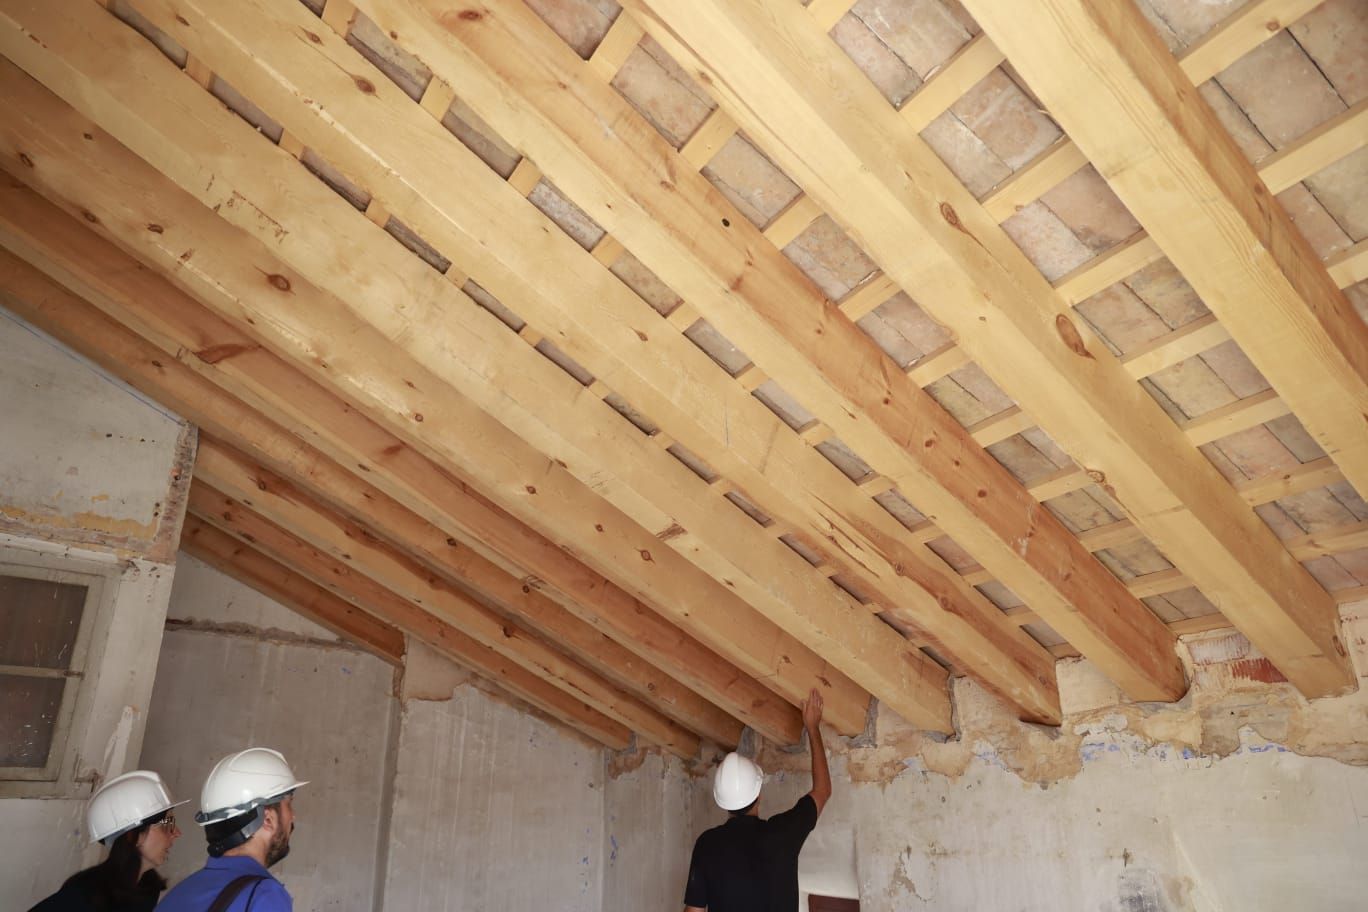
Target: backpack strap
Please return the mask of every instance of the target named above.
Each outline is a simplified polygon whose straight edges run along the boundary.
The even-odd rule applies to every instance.
[[[227,884],[209,907],[207,912],[225,912],[246,887],[250,885],[255,886],[266,878],[262,876],[249,874],[240,876]]]

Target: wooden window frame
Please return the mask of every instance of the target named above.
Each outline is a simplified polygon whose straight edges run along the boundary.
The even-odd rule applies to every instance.
[[[46,764],[42,767],[0,766],[0,797],[26,797],[34,787],[44,789],[45,795],[54,786],[65,792],[74,782],[75,757],[80,734],[88,719],[97,674],[91,674],[92,667],[97,665],[102,651],[91,646],[106,633],[115,586],[118,569],[68,556],[42,554],[11,547],[0,547],[0,575],[83,586],[87,591],[68,669],[61,672],[24,666],[0,665],[0,673],[42,677],[64,677],[66,681],[53,730]]]

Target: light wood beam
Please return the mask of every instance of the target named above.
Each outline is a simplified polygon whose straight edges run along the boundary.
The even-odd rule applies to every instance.
[[[1323,457],[1265,478],[1248,480],[1235,486],[1241,497],[1252,507],[1342,481],[1342,473],[1329,457]],[[1350,526],[1332,533],[1291,539],[1284,543],[1300,561],[1332,552],[1342,552],[1358,546],[1358,526]],[[1128,520],[1121,520],[1080,533],[1080,538],[1091,551],[1098,551],[1140,540],[1144,535]],[[1081,469],[1071,466],[1030,484],[1029,490],[1042,501],[1092,484],[1093,480]],[[977,586],[991,580],[991,575],[976,566],[962,571],[967,581]],[[924,523],[916,534],[920,541],[931,541],[943,534],[932,523]],[[1171,591],[1196,585],[1185,577],[1172,574],[1163,578]],[[1129,586],[1133,593],[1138,592],[1134,586]]]
[[[1358,490],[1368,490],[1368,329],[1247,159],[1135,5],[1127,0],[1028,0],[971,0],[968,6],[1115,191],[1319,443]],[[1361,106],[1308,143],[1344,128],[1360,143],[1368,134]],[[1277,174],[1314,165],[1294,160],[1290,166],[1276,160],[1269,167]],[[1151,149],[1153,154],[1136,157],[1135,148]]]
[[[912,128],[919,132],[948,109],[979,82],[985,78],[1004,61],[1003,55],[984,34],[980,34],[969,41],[938,69],[904,102],[899,111]]]
[[[231,299],[229,313],[253,312],[249,331],[331,377],[346,376],[351,396],[362,395],[406,432],[434,417],[422,430],[443,425],[460,441],[460,459],[469,464],[468,428],[455,418],[460,408],[480,410],[532,444],[657,536],[657,545],[637,559],[643,560],[664,545],[695,564],[910,721],[927,729],[946,730],[951,725],[945,671],[791,551],[721,499],[701,496],[705,483],[546,358],[530,350],[499,321],[373,225],[273,145],[252,144],[250,129],[191,82],[165,77],[165,58],[115,20],[95,8],[85,14],[30,21],[43,31],[45,51],[29,62],[136,150],[233,225],[282,253],[289,265],[276,295],[247,295]],[[98,89],[90,84],[101,54],[118,54],[126,87],[103,72]],[[293,303],[310,281],[330,296],[306,310]],[[315,352],[344,347],[355,353],[318,363]],[[500,474],[506,459],[465,469]],[[432,408],[409,408],[409,402],[428,396]],[[226,202],[251,198],[251,212]],[[842,708],[845,726],[857,724]]]
[[[1273,194],[1281,192],[1368,145],[1368,99],[1364,99],[1300,137],[1296,141],[1257,163],[1258,174]]]
[[[1122,357],[1122,362],[1129,374],[1137,380],[1172,366],[1229,340],[1229,333],[1213,314],[1207,314],[1152,342],[1134,349]]]
[[[611,80],[625,63],[644,35],[644,31],[632,17],[623,12],[619,14],[590,57],[590,64],[603,79]]]
[[[777,247],[781,249],[789,244],[811,225],[822,213],[820,207],[806,195],[800,195],[767,225],[763,232],[764,236]]]
[[[823,31],[828,31],[838,23],[855,4],[856,0],[811,0],[807,7],[808,13]]]
[[[322,588],[380,617],[551,716],[553,719],[613,749],[623,749],[631,743],[631,730],[473,639],[428,612],[390,592],[238,504],[195,481],[190,496],[197,501],[196,524],[187,523],[187,531],[182,536],[182,545],[195,553],[191,538],[230,536],[244,548],[269,550],[275,560]]]
[[[270,473],[255,469],[235,454],[206,440],[196,454],[195,478],[373,580],[381,586],[435,614],[464,633],[661,746],[686,759],[697,755],[699,739],[654,709],[549,646],[545,641],[474,599],[353,522],[319,504]]]
[[[1280,398],[1274,390],[1265,391],[1231,403],[1179,424],[1184,433],[1194,446],[1204,445],[1230,435],[1265,423],[1288,414],[1291,410],[1286,402]]]
[[[649,8],[642,24],[725,106],[751,139],[819,202],[904,289],[938,289],[921,300],[928,313],[948,327],[979,365],[1066,450],[1105,480],[1139,526],[1308,695],[1334,692],[1354,683],[1332,601],[1114,358],[1070,317],[1067,305],[931,150],[895,116],[854,65],[797,9],[778,0],[690,3],[688,16],[667,2],[631,0],[629,9]],[[1045,617],[1052,610],[1047,601],[1002,580]],[[947,524],[945,511],[937,506],[938,523],[973,554],[975,547]],[[1028,28],[1012,33],[1012,46],[990,28],[989,33],[1009,56]],[[1086,655],[1088,631],[1059,631]],[[488,28],[483,20],[455,30],[459,36],[479,34]],[[1079,618],[1062,614],[1052,619],[1077,627]],[[1002,570],[975,554],[1000,579]]]
[[[1332,256],[1327,261],[1327,267],[1332,278],[1341,289],[1346,288],[1368,279],[1368,238]]]
[[[390,622],[364,611],[268,557],[210,526],[193,514],[186,516],[181,535],[180,548],[227,576],[272,599],[392,665],[404,665],[405,644],[404,633]]]
[[[1156,243],[1143,232],[1138,232],[1135,236],[1097,256],[1055,282],[1054,287],[1068,304],[1075,305],[1139,271],[1163,256]]]
[[[759,365],[920,507],[935,513],[963,546],[985,552],[1001,574],[1017,577],[1011,587],[1042,611],[1046,602],[1071,619],[1073,636],[1133,692],[1170,699],[1185,688],[1170,638],[1103,568],[1088,557],[1052,515],[1032,508],[1029,495],[938,406],[890,365],[878,347],[826,302],[808,281],[705,181],[646,125],[605,135],[594,123],[630,123],[639,117],[616,92],[600,81],[532,13],[513,3],[500,4],[477,18],[439,25],[433,4],[365,4],[365,10],[450,80],[460,82],[465,100],[502,136],[531,155],[554,181]],[[567,87],[552,100],[529,89],[546,81]],[[793,9],[833,55],[839,53],[798,6]],[[750,133],[752,116],[728,105],[728,111]],[[879,98],[903,132],[911,129]],[[537,53],[510,54],[513,47],[537,47]],[[1012,542],[1031,540],[1024,557]]]
[[[17,162],[33,179],[52,177],[47,193],[80,192],[83,205],[72,208],[95,215],[102,228],[160,267],[221,314],[269,340],[277,352],[367,413],[406,443],[471,478],[519,518],[569,544],[600,571],[648,588],[653,603],[707,644],[795,702],[815,683],[827,691],[829,714],[838,729],[852,734],[864,728],[867,695],[846,677],[721,587],[699,588],[700,572],[573,480],[561,464],[534,454],[523,440],[461,398],[445,391],[445,384],[378,339],[328,295],[319,292],[262,246],[195,204],[146,165],[9,68],[4,96],[16,106],[1,126],[27,132],[7,137],[45,161],[40,171]],[[397,258],[386,237],[348,207],[339,224],[344,227],[367,226],[352,264],[372,262],[378,253],[404,272],[417,260]],[[210,118],[235,137],[231,147],[252,148],[235,118],[196,95],[191,102],[198,120]],[[387,296],[391,301],[442,301],[451,293],[414,276],[416,285]],[[116,29],[104,36],[119,45],[123,61],[139,55],[154,71],[164,64]],[[131,181],[142,186],[133,198],[143,201],[144,211],[125,215],[128,197],[119,190]],[[328,195],[308,212],[336,209],[337,199]],[[197,268],[185,270],[181,257],[193,250]],[[302,184],[297,189],[308,197],[316,188]],[[479,312],[462,300],[453,306]],[[494,340],[507,330],[491,327]],[[198,142],[213,135],[196,130]],[[424,424],[426,414],[442,417]],[[905,692],[918,699],[916,687]]]
[[[201,439],[200,454],[231,475],[231,487],[219,484],[219,489],[247,500],[251,484],[292,501],[302,496],[321,502],[328,494],[352,511],[351,517],[366,533],[375,533],[444,578],[461,586],[468,594],[503,610],[617,685],[629,691],[686,728],[727,747],[735,747],[741,737],[741,724],[573,615],[550,598],[500,570],[466,548],[451,546],[449,537],[378,490],[354,479],[331,478],[338,486],[319,492],[305,490],[230,449],[206,434]]]
[[[1278,152],[1258,164],[1258,174],[1273,194],[1280,193],[1368,144],[1368,99],[1328,121]],[[1069,303],[1076,304],[1147,266],[1164,258],[1164,252],[1158,243],[1142,230],[1132,238],[1082,265],[1055,283],[1055,287]]]
[[[1368,144],[1368,101],[1361,102],[1259,163],[1259,175],[1275,195]],[[1085,263],[1053,284],[1065,301],[1075,305],[1164,257],[1163,250],[1142,230],[1133,237]],[[1123,361],[1131,375],[1139,379],[1229,340],[1229,332],[1211,314],[1126,356]],[[1361,244],[1326,260],[1332,278],[1341,289],[1368,277],[1368,256]]]
[[[1321,4],[1325,0],[1251,0],[1208,34],[1205,39],[1190,47],[1179,60],[1179,65],[1195,86],[1201,84]],[[1004,221],[1089,164],[1089,158],[1066,135],[982,198],[982,202],[989,214],[999,222]]]
[[[322,68],[309,58],[293,59],[294,47],[271,40],[309,27],[306,10],[241,4],[233,10],[181,2],[175,10],[147,0],[141,8],[176,38],[204,52],[233,84],[249,92],[314,148],[393,204],[396,214],[508,306],[645,413],[680,442],[739,483],[760,505],[836,556],[831,572],[846,571],[871,586],[885,608],[906,607],[953,660],[966,664],[1035,721],[1059,721],[1050,657],[1002,623],[997,608],[958,580],[939,557],[901,542],[900,524],[818,454],[796,440],[778,418],[733,383],[703,352],[681,335],[646,331],[659,315],[546,219],[511,194],[506,186],[399,91],[377,85],[355,108],[347,103],[355,73],[366,64],[348,46],[323,40],[313,46],[333,65]],[[298,96],[335,99],[325,119],[295,101]],[[452,166],[468,176],[459,189],[447,179]],[[575,305],[583,299],[599,302],[592,310]],[[534,248],[526,242],[529,235],[542,238]]]
[[[1272,502],[1278,499],[1329,485],[1343,480],[1342,474],[1329,456],[1306,462],[1288,470],[1276,472],[1264,478],[1253,479],[1236,484],[1236,489],[1247,502],[1256,505]]]
[[[778,743],[792,743],[802,735],[797,710],[652,610],[483,498],[193,301],[27,189],[12,186],[6,174],[0,185],[0,243],[35,261],[122,322],[156,342],[157,348],[8,253],[0,252],[0,293],[23,317],[99,363],[139,389],[271,468],[306,483],[316,492],[351,493],[360,477],[369,480],[457,537],[445,540],[450,547],[474,546],[531,590],[544,584],[562,606]],[[331,460],[280,427],[296,427],[332,455]],[[364,497],[346,504],[357,515],[365,515]],[[350,477],[339,466],[355,467]]]
[[[1183,52],[1180,65],[1192,82],[1198,85],[1214,77],[1223,70],[1321,5],[1325,0],[1250,0]]]

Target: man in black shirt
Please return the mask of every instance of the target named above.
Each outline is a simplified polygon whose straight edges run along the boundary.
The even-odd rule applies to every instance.
[[[795,912],[798,907],[798,855],[831,793],[830,775],[819,727],[824,701],[815,688],[803,706],[803,718],[812,756],[812,789],[789,810],[763,821],[757,813],[763,772],[751,761],[732,752],[725,757],[715,776],[714,798],[732,816],[726,823],[703,833],[695,843],[685,895],[686,912]]]

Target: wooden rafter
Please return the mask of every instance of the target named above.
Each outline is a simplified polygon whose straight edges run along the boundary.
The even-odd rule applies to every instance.
[[[199,502],[198,511],[188,518],[181,544],[196,554],[195,539],[221,539],[228,536],[255,554],[257,548],[269,549],[273,558],[307,580],[395,625],[568,726],[609,747],[619,750],[631,744],[631,732],[627,727],[473,639],[420,608],[399,597],[247,509],[192,485],[192,492]]]
[[[580,601],[561,597],[567,609],[776,741],[784,744],[797,739],[801,730],[796,711],[741,671],[507,516],[462,490],[462,486],[234,330],[206,312],[180,292],[27,190],[7,185],[0,189],[0,243],[41,264],[116,318],[161,341],[160,349],[88,306],[34,268],[0,252],[0,291],[21,315],[207,430],[280,472],[330,496],[361,518],[388,501],[360,478],[380,484],[389,476],[412,477],[413,485],[446,511],[432,518],[453,528],[449,515],[462,517],[463,525],[488,530],[492,539],[579,595]],[[371,450],[380,458],[361,461],[354,476],[265,417],[263,411],[294,427],[304,427],[305,415],[336,433],[377,437]],[[527,576],[516,581],[531,596],[541,579]],[[447,551],[462,548],[462,542],[443,536]],[[259,404],[254,411],[224,388]],[[481,577],[495,578],[491,567]]]
[[[687,728],[726,746],[736,746],[742,733],[740,723],[574,616],[546,596],[496,568],[490,568],[468,549],[449,545],[447,535],[368,485],[353,479],[340,499],[368,507],[367,512],[352,517],[367,534],[382,537],[444,578],[468,589],[468,593],[504,611],[550,642],[573,653],[577,659]],[[202,438],[201,453],[219,469],[217,488],[242,500],[257,496],[267,489],[293,500],[299,487],[260,466],[253,465],[208,435]],[[318,500],[317,492],[305,492],[307,496]]]
[[[206,524],[193,514],[187,516],[182,530],[180,548],[230,577],[272,599],[393,665],[403,665],[405,651],[404,632],[390,621],[380,619],[301,576],[278,562]]]
[[[1185,278],[1356,488],[1368,491],[1368,328],[1333,282],[1317,256],[1207,104],[1133,2],[1126,0],[973,0],[967,5],[987,31],[998,37],[1015,66]],[[1368,136],[1365,104],[1312,135],[1310,144],[1327,135]],[[1281,183],[1283,173],[1316,166],[1278,157],[1264,167]]]
[[[834,556],[834,567],[870,588],[879,608],[903,607],[912,612],[940,651],[1012,701],[1033,721],[1059,721],[1052,658],[929,550],[913,546],[900,524],[679,333],[659,326],[661,317],[607,269],[599,247],[589,254],[518,194],[532,188],[526,177],[504,182],[340,38],[324,33],[309,49],[329,65],[299,54],[295,36],[315,21],[304,8],[277,4],[168,4],[147,0],[139,5],[151,19],[280,119],[286,128],[368,189],[385,207],[453,263],[597,377],[593,388],[620,394],[783,522],[767,528],[772,536],[796,533]],[[299,98],[329,98],[326,116]],[[360,73],[375,90],[358,94],[353,85]],[[453,167],[466,176],[459,188],[447,179]]]
[[[1250,0],[1183,54],[1178,63],[1194,85],[1200,85],[1320,5],[1325,0]],[[1001,223],[1087,165],[1089,159],[1066,135],[981,199],[989,214]]]
[[[462,99],[511,144],[525,151],[555,183],[759,366],[822,420],[810,441],[836,435],[925,512],[935,514],[958,541],[1001,575],[1009,585],[1134,694],[1157,699],[1174,699],[1186,687],[1166,629],[1047,512],[943,410],[892,366],[879,349],[821,296],[814,286],[621,98],[520,3],[488,3],[477,16],[439,23],[438,3],[364,3],[358,6],[448,82],[462,85]],[[749,114],[727,110],[750,134]],[[556,85],[553,94],[535,88]]]
[[[1116,496],[1138,525],[1306,694],[1332,693],[1353,683],[1333,602],[1121,365],[1068,314],[1068,306],[932,151],[900,121],[876,89],[800,9],[776,0],[691,3],[687,14],[668,3],[633,1],[628,8],[642,11],[645,28],[703,83],[757,143],[824,207],[905,290],[937,289],[918,298],[928,312],[950,329],[979,365]],[[1040,602],[1003,579],[1087,656],[1089,645],[1061,627]],[[765,98],[763,117],[754,100]],[[940,521],[957,541],[962,537]]]
[[[329,509],[279,477],[247,462],[240,456],[205,437],[197,454],[195,481],[234,500],[405,599],[432,612],[477,641],[577,697],[652,741],[687,759],[698,753],[698,738],[654,708],[549,645],[529,629],[490,609],[396,548],[368,533],[364,527]]]
[[[828,689],[830,715],[840,730],[854,732],[863,729],[866,699],[850,681],[788,635],[759,619],[744,603],[719,586],[705,592],[695,584],[700,574],[571,478],[561,465],[533,454],[524,441],[462,399],[442,392],[443,384],[383,342],[268,251],[188,199],[161,176],[9,68],[5,97],[16,105],[5,126],[30,132],[10,135],[15,147],[28,146],[29,161],[44,160],[42,169],[15,162],[29,178],[50,177],[49,193],[79,195],[82,203],[71,208],[94,215],[102,228],[161,268],[230,320],[252,315],[251,331],[268,338],[289,361],[360,407],[399,438],[475,480],[518,517],[577,549],[602,572],[625,582],[624,572],[650,588],[651,601],[706,643],[796,702],[814,682]],[[202,94],[192,101],[198,117],[217,118],[235,133],[231,147],[249,146],[255,135]],[[376,249],[393,259],[388,237],[367,235],[354,263],[371,260]],[[126,38],[117,25],[108,40],[124,43],[125,61],[144,52],[138,37]],[[415,292],[398,293],[392,300],[442,299],[443,293]],[[153,69],[166,65],[150,48],[142,59]],[[186,270],[181,258],[187,250],[195,251],[196,269]],[[347,379],[337,368],[356,364],[363,372]],[[125,209],[130,199],[143,200],[144,211],[134,214]],[[905,691],[910,706],[925,693],[914,686]],[[328,210],[338,202],[330,196],[319,205]],[[131,181],[143,189],[124,196]],[[84,135],[98,136],[99,152]],[[424,414],[443,417],[423,425]],[[301,193],[313,193],[314,186],[301,184]]]

